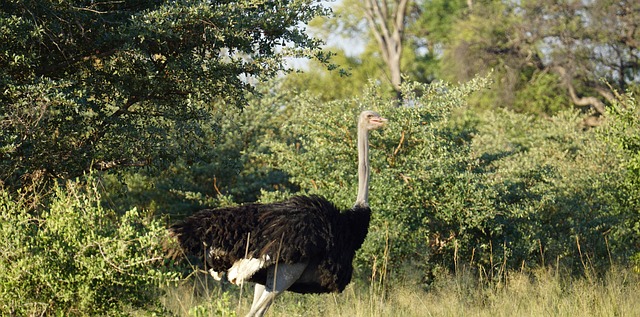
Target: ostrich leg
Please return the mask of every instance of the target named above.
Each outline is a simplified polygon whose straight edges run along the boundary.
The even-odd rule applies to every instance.
[[[254,299],[250,311],[247,315],[247,317],[259,317],[263,316],[276,297],[290,287],[293,283],[299,279],[307,267],[307,263],[286,264],[282,263],[277,266],[277,271],[274,265],[268,269],[266,285],[256,284],[254,295]]]
[[[251,308],[252,310],[257,302],[258,302],[265,290],[265,285],[256,283],[254,287],[254,295],[252,304]]]

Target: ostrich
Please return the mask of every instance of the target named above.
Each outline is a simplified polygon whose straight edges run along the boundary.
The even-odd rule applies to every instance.
[[[319,293],[342,292],[351,279],[353,268],[352,263],[356,250],[360,248],[367,234],[371,212],[368,202],[369,167],[368,148],[369,131],[383,127],[387,120],[374,111],[363,111],[359,116],[357,133],[358,163],[358,190],[355,205],[342,213],[334,204],[319,196],[297,196],[282,202],[266,204],[250,204],[236,207],[202,210],[171,226],[169,230],[172,236],[176,238],[185,253],[204,258],[206,267],[215,279],[219,280],[225,271],[229,282],[239,285],[246,281],[255,283],[253,303],[247,316],[263,316],[276,297],[286,290],[299,293]]]

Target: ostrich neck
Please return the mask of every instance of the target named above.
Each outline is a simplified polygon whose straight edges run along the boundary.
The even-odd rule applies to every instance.
[[[354,207],[369,208],[368,200],[369,170],[368,145],[368,131],[363,127],[358,126],[358,145],[357,143],[358,150],[358,191],[356,201]]]

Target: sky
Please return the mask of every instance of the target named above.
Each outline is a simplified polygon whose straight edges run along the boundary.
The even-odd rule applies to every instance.
[[[307,33],[321,39],[325,42],[324,48],[329,50],[337,48],[343,50],[347,56],[360,56],[364,51],[366,43],[365,39],[351,37],[347,34],[343,34],[333,33],[326,36],[318,32],[314,32],[306,26],[301,26],[305,28]],[[287,58],[287,64],[294,68],[303,70],[308,69],[308,60],[303,58]],[[340,4],[342,0],[335,0],[333,1],[321,1],[322,4],[333,9]]]

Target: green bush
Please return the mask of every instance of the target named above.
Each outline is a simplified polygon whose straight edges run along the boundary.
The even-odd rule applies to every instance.
[[[616,212],[612,215],[619,219],[621,225],[614,230],[611,234],[615,249],[614,253],[629,256],[634,253],[635,264],[637,269],[640,265],[640,107],[632,92],[624,95],[616,95],[617,99],[610,109],[604,125],[600,131],[599,135],[604,144],[608,145],[609,155],[617,158],[616,165],[611,167],[616,173],[610,173],[611,183],[616,185],[607,195],[610,202],[610,208]]]
[[[612,186],[601,166],[611,164],[613,160],[596,140],[595,131],[582,131],[578,114],[571,112],[562,112],[549,119],[541,119],[533,116],[517,114],[507,111],[498,111],[484,115],[473,146],[481,161],[481,172],[487,176],[485,184],[496,192],[493,202],[496,216],[493,226],[497,230],[491,235],[494,265],[513,267],[561,264],[583,270],[589,256],[595,260],[588,266],[609,262],[606,243],[603,234],[616,224],[616,219],[607,218],[610,211],[602,199]]]
[[[462,107],[468,94],[486,86],[486,80],[479,79],[460,86],[438,83],[430,85],[410,84],[405,85],[406,106],[397,107],[394,100],[380,97],[382,93],[373,85],[360,99],[331,102],[319,105],[309,98],[286,108],[288,114],[281,126],[283,137],[270,143],[271,152],[267,155],[271,165],[285,172],[292,183],[299,186],[304,193],[323,195],[343,209],[350,208],[355,200],[357,183],[356,118],[360,111],[366,109],[377,110],[390,120],[388,127],[381,131],[371,132],[371,186],[370,202],[374,213],[368,237],[355,263],[358,267],[367,271],[399,267],[410,260],[423,261],[429,257],[431,240],[437,235],[446,238],[453,234],[466,240],[473,236],[472,232],[483,230],[487,218],[492,217],[489,198],[479,176],[472,173],[476,161],[470,153],[469,130],[465,128],[456,128],[452,121],[455,112]],[[282,195],[266,195],[263,200],[279,199]]]
[[[136,207],[154,214],[167,214],[175,218],[183,217],[205,207],[209,208],[257,201],[262,191],[275,191],[289,189],[297,190],[290,182],[284,172],[267,164],[263,156],[270,151],[268,139],[283,137],[279,126],[287,114],[279,109],[284,104],[296,104],[299,98],[293,93],[284,92],[275,96],[268,95],[257,97],[263,99],[263,104],[257,105],[249,104],[242,109],[230,108],[225,105],[212,105],[210,116],[198,124],[198,129],[201,133],[186,136],[189,140],[192,153],[163,166],[136,168],[113,171],[103,175],[101,179],[104,191],[103,200],[109,207],[121,212]]]
[[[360,110],[375,109],[391,120],[388,128],[374,132],[370,141],[372,174],[370,197],[373,217],[368,237],[355,263],[369,275],[380,268],[399,273],[404,266],[418,267],[426,273],[440,266],[453,270],[461,264],[474,267],[491,279],[509,270],[548,265],[562,265],[577,273],[591,273],[618,261],[625,262],[637,249],[637,209],[633,203],[637,187],[633,181],[633,154],[617,155],[615,144],[621,137],[601,138],[603,128],[584,130],[579,113],[574,111],[559,112],[552,117],[545,118],[505,111],[469,112],[465,101],[469,94],[486,86],[486,80],[479,79],[458,86],[439,83],[428,85],[408,83],[405,87],[405,106],[398,107],[373,86],[357,99],[320,103],[311,97],[300,96],[294,104],[286,102],[272,106],[279,93],[275,89],[269,98],[251,101],[252,105],[245,114],[250,117],[265,109],[274,109],[274,115],[280,118],[278,131],[261,157],[274,169],[281,170],[302,193],[323,195],[343,209],[351,207],[356,190],[355,118]],[[298,192],[263,192],[262,201],[272,201]],[[627,135],[626,148],[633,146],[633,133]],[[612,115],[611,122],[622,124],[620,120]]]
[[[0,291],[0,314],[5,315],[58,315],[73,316],[96,315],[126,315],[127,310],[142,308],[157,309],[160,292],[159,286],[168,282],[174,275],[162,269],[163,255],[159,243],[167,232],[160,222],[147,218],[135,208],[121,215],[100,206],[100,197],[94,183],[70,182],[58,187],[50,202],[41,208],[41,212],[29,210],[22,199],[12,197],[4,190],[0,192]]]

